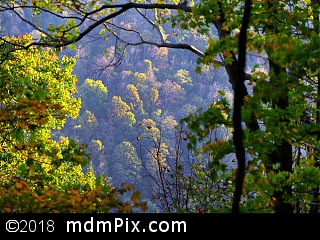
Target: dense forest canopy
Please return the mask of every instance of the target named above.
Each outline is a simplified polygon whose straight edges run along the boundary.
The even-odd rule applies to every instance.
[[[204,213],[229,212],[318,213],[320,179],[319,162],[320,115],[319,86],[320,17],[319,0],[303,1],[241,1],[237,0],[163,1],[35,1],[2,1],[0,5],[0,62],[1,107],[0,112],[0,156],[1,160],[0,179],[0,208],[2,212],[102,212],[123,211]]]

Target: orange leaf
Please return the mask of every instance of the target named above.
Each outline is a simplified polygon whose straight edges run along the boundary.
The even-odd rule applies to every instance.
[[[226,25],[222,27],[222,30],[228,31],[229,29],[230,28]]]
[[[133,203],[137,203],[140,199],[140,192],[134,192],[132,195],[131,199]]]

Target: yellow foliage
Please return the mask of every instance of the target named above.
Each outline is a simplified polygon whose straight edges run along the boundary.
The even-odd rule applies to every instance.
[[[228,31],[229,30],[229,26],[225,25],[222,27],[222,30]]]

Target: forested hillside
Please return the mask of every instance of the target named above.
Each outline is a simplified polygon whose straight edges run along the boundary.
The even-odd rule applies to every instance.
[[[5,1],[0,4],[1,48],[0,84],[1,98],[0,121],[0,212],[173,212],[196,213],[236,212],[318,212],[320,178],[319,165],[319,49],[320,45],[319,26],[319,1],[218,1],[208,0],[180,2],[176,1],[61,1]]]

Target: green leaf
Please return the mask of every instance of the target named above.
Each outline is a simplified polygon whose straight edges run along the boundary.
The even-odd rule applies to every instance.
[[[106,29],[104,28],[100,30],[99,33],[101,35],[105,33],[106,31]]]
[[[71,50],[76,50],[77,48],[76,44],[70,44],[69,47]]]
[[[20,173],[21,176],[25,176],[26,172],[27,174],[27,169],[28,169],[26,165],[25,164],[21,164],[19,167]]]
[[[225,92],[221,90],[218,90],[218,94],[222,96],[225,96]]]

